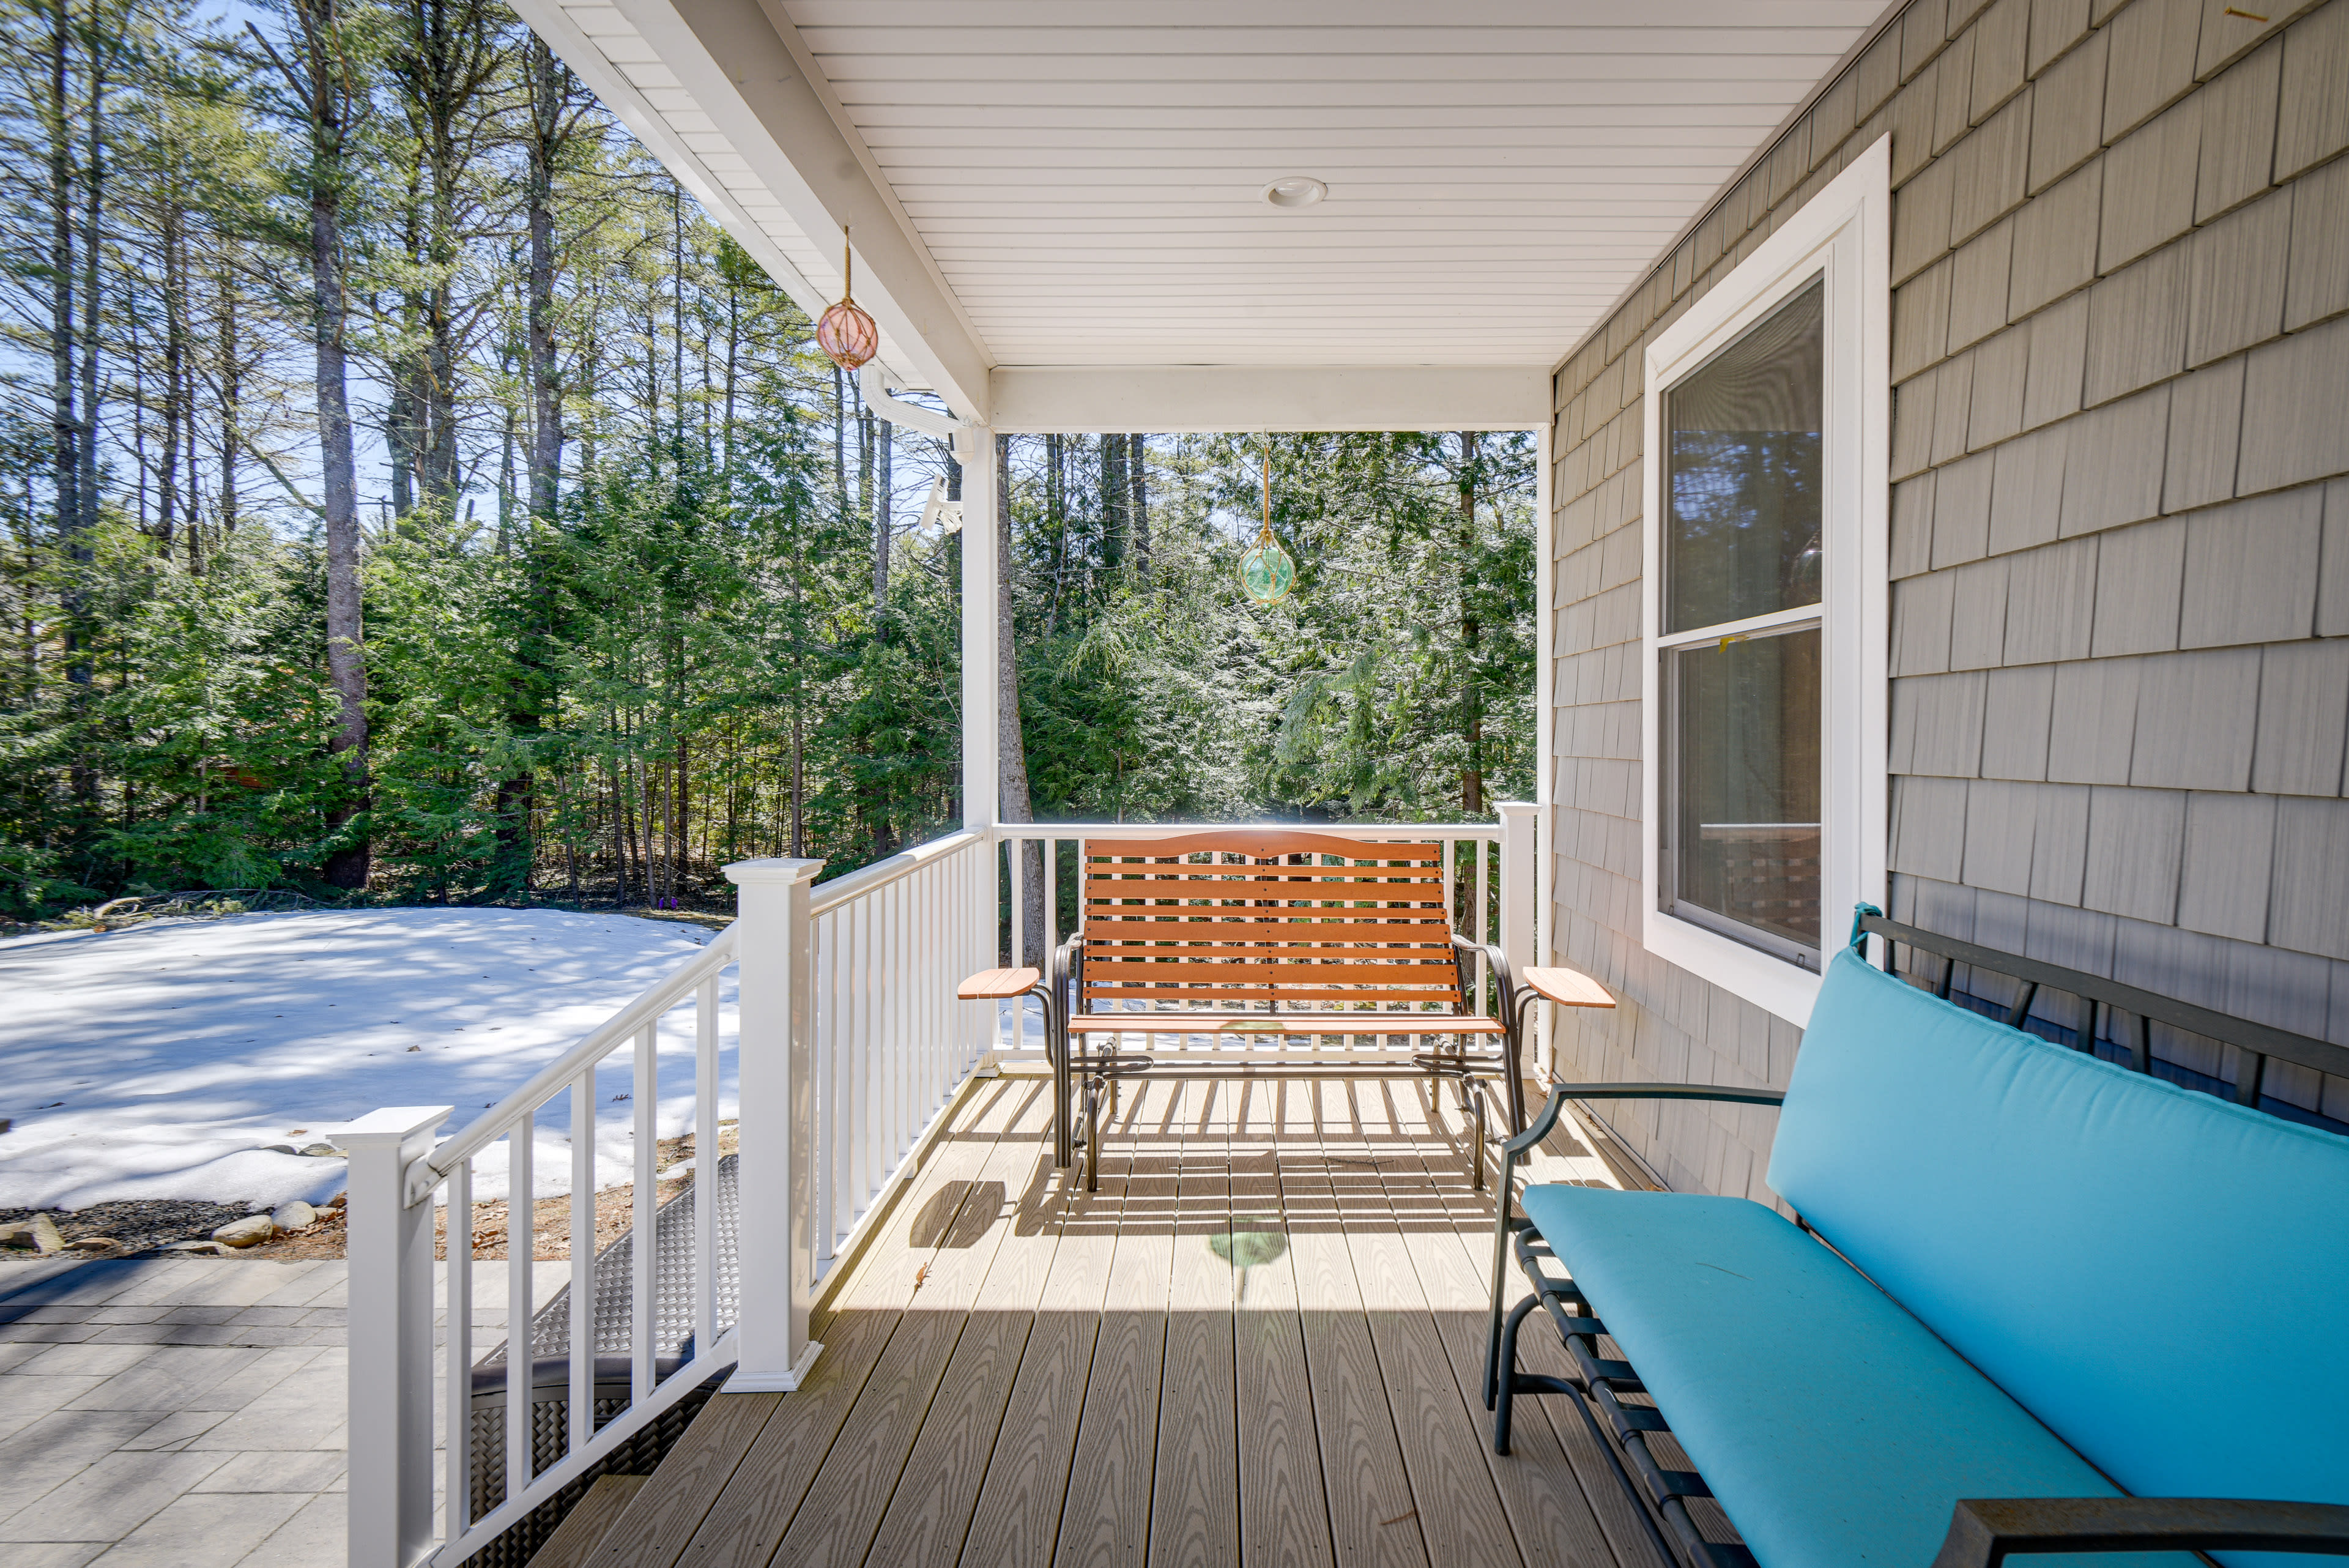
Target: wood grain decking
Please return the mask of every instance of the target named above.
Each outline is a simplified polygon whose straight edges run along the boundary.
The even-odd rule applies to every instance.
[[[1102,1152],[1101,1191],[1087,1195],[1052,1168],[1045,1082],[1012,1075],[977,1086],[816,1326],[824,1349],[806,1386],[793,1395],[719,1395],[587,1560],[600,1568],[758,1568],[792,1565],[1372,1564],[1661,1568],[1580,1419],[1555,1400],[1520,1402],[1512,1457],[1493,1456],[1481,1396],[1491,1199],[1471,1190],[1460,1150],[1464,1119],[1413,1082],[1146,1083],[1126,1094]],[[1545,1158],[1540,1179],[1599,1176],[1599,1162],[1573,1147]],[[1557,1354],[1554,1336],[1526,1334],[1528,1363]]]

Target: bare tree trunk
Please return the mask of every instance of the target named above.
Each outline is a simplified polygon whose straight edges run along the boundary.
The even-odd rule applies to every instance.
[[[893,521],[892,514],[894,424],[882,419],[874,422],[876,454],[876,482],[873,495],[872,531],[872,583],[876,627],[887,608]]]
[[[1011,576],[1012,528],[1009,472],[1009,437],[999,434],[996,438],[998,709],[999,718],[999,790],[1000,815],[1008,823],[1033,822],[1019,702],[1019,687]],[[1044,922],[1042,846],[1032,842],[1022,846],[1022,943],[1029,961],[1036,961],[1044,941]]]
[[[1129,435],[1128,475],[1130,487],[1129,508],[1133,542],[1133,556],[1137,576],[1146,578],[1151,566],[1151,544],[1147,496],[1147,459],[1146,438],[1139,433]]]
[[[1048,604],[1044,638],[1048,644],[1056,634],[1058,616],[1061,602],[1067,566],[1068,523],[1065,463],[1065,437],[1055,434],[1046,436],[1046,496],[1047,524],[1053,531],[1051,590]]]
[[[84,192],[82,268],[81,435],[78,455],[78,517],[94,524],[99,512],[97,452],[99,416],[100,306],[100,244],[105,174],[103,128],[105,123],[108,52],[98,43],[104,20],[98,4],[93,0],[87,51],[89,75]]]
[[[1113,574],[1123,563],[1126,540],[1125,513],[1128,496],[1126,472],[1126,442],[1123,434],[1110,434],[1101,437],[1100,461],[1101,464],[1100,485],[1102,514],[1102,557],[1104,567]]]
[[[844,374],[835,364],[832,369],[833,412],[833,475],[840,519],[844,524],[851,514],[845,468],[845,431],[847,413]]]
[[[1481,626],[1470,588],[1477,543],[1476,524],[1477,492],[1482,459],[1480,432],[1464,431],[1460,434],[1460,480],[1461,548],[1458,555],[1460,621],[1463,656],[1464,726],[1466,753],[1463,774],[1462,805],[1468,821],[1480,820],[1485,811],[1481,691],[1477,669]]]
[[[75,175],[69,91],[73,28],[67,0],[51,0],[47,102],[42,105],[48,153],[50,225],[51,473],[57,531],[72,570],[59,597],[67,681],[86,692],[93,679],[88,604],[80,570],[91,558],[84,530],[96,520],[83,512],[80,479],[83,427],[78,410],[77,369]],[[78,753],[71,765],[74,794],[85,799],[94,792],[95,777],[86,760]]]
[[[221,326],[221,373],[219,389],[220,520],[222,536],[233,533],[239,521],[238,460],[242,445],[241,411],[243,365],[239,354],[237,296],[226,255],[222,256],[215,278]]]
[[[182,213],[174,199],[164,197],[158,215],[164,334],[162,351],[162,431],[157,467],[158,504],[155,536],[164,556],[173,554],[179,525],[179,481],[181,430],[187,409],[186,383],[187,334],[182,310],[185,296],[180,273],[181,249],[180,239]]]
[[[556,263],[553,201],[554,166],[571,133],[569,118],[574,110],[573,78],[533,34],[527,47],[531,119],[525,198],[528,236],[527,327],[533,419],[530,469],[531,511],[540,524],[552,524],[556,511],[563,437],[554,295]]]
[[[345,165],[353,107],[351,62],[347,58],[337,0],[291,0],[304,55],[299,71],[290,72],[303,101],[309,155],[310,259],[316,393],[327,556],[326,659],[341,715],[328,752],[342,760],[347,798],[329,814],[329,828],[340,834],[367,811],[368,729],[353,441],[347,399],[347,305],[341,230]],[[366,887],[371,867],[371,846],[363,833],[328,857],[325,875],[332,885],[351,890]]]

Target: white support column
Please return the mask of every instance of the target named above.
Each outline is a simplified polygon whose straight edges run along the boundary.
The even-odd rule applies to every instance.
[[[1535,922],[1536,963],[1547,966],[1557,963],[1555,895],[1559,809],[1555,748],[1558,702],[1557,678],[1555,664],[1556,504],[1555,478],[1557,419],[1554,378],[1546,389],[1546,401],[1552,405],[1537,431],[1536,490],[1537,660],[1536,680],[1537,743],[1535,802],[1539,811]],[[1556,1048],[1550,1008],[1537,1009],[1534,1058],[1539,1069],[1556,1072]]]
[[[349,1153],[347,1252],[349,1291],[347,1562],[351,1568],[412,1568],[433,1548],[433,1205],[429,1198],[410,1207],[405,1200],[405,1170],[432,1147],[432,1135],[452,1112],[441,1106],[379,1109],[343,1128],[339,1140]]]
[[[1524,802],[1500,802],[1495,808],[1501,826],[1500,944],[1515,977],[1541,961],[1535,945],[1537,805]]]
[[[771,858],[735,863],[723,869],[739,888],[740,1316],[737,1327],[738,1366],[725,1386],[731,1392],[787,1391],[798,1387],[822,1347],[807,1338],[814,1271],[813,1184],[814,1135],[812,882],[824,863],[817,858]]]
[[[966,827],[989,828],[999,821],[998,553],[1003,520],[998,517],[997,448],[993,431],[973,428],[957,440],[957,456],[963,465],[961,609],[963,823]]]

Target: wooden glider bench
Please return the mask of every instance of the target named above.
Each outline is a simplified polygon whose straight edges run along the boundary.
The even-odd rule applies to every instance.
[[[1093,841],[1081,845],[1081,925],[1055,952],[1049,981],[1033,966],[979,972],[957,988],[962,999],[1006,999],[1040,992],[1054,1087],[1056,1164],[1066,1168],[1082,1147],[1087,1190],[1097,1189],[1101,1124],[1122,1079],[1149,1072],[1181,1077],[1420,1075],[1454,1084],[1475,1121],[1471,1165],[1481,1188],[1488,1094],[1497,1090],[1509,1132],[1525,1127],[1523,1020],[1536,999],[1589,1008],[1614,1005],[1603,988],[1574,970],[1532,967],[1515,974],[1503,950],[1451,930],[1440,843],[1370,842],[1302,831],[1226,828],[1148,840]],[[1278,1054],[1278,1045],[1335,1036],[1417,1041],[1408,1054],[1358,1051],[1303,1057]],[[1123,1036],[1144,1036],[1170,1053],[1201,1038],[1222,1049],[1180,1064],[1120,1050]],[[1489,961],[1498,999],[1495,1015],[1480,1013],[1475,1001],[1475,958]]]
[[[1853,947],[1829,962],[1778,1116],[1767,1181],[1801,1220],[1742,1199],[1552,1185],[1528,1188],[1521,1224],[1511,1218],[1510,1174],[1571,1099],[1684,1097],[1778,1104],[1778,1093],[1662,1085],[1564,1085],[1502,1153],[1486,1394],[1497,1452],[1507,1452],[1514,1395],[1567,1396],[1610,1457],[1665,1554],[1699,1568],[1746,1563],[1976,1568],[2021,1553],[2062,1553],[2062,1563],[2282,1563],[2281,1553],[2349,1554],[2349,1139],[2154,1078],[2140,1022],[2132,1071],[1992,1020],[1865,963],[1868,934],[1944,958],[1940,992],[1960,964],[2014,978],[2019,1021],[2041,987],[2079,997],[2090,1042],[2098,1002],[2234,1044],[2252,1085],[2271,1059],[2342,1073],[2344,1048],[1893,923],[1864,909]],[[1537,1309],[1557,1327],[1574,1372],[1548,1377],[1517,1370],[1517,1331]],[[1744,1544],[1709,1541],[1689,1500],[1712,1498]],[[1503,1280],[1510,1251],[1534,1291],[1503,1319]]]

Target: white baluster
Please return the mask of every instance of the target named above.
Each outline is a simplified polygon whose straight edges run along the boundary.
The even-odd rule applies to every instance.
[[[636,1044],[632,1096],[634,1116],[631,1314],[631,1399],[641,1402],[653,1390],[657,1301],[657,1019],[642,1028]]]
[[[532,1264],[534,1250],[534,1109],[525,1112],[508,1135],[509,1157],[507,1307],[506,1321],[505,1452],[508,1498],[518,1497],[534,1476],[532,1407],[533,1391],[533,1292]]]
[[[471,1526],[471,1437],[472,1293],[471,1158],[458,1163],[449,1176],[445,1242],[447,1280],[445,1321],[444,1541],[455,1541]]]
[[[430,1194],[414,1206],[406,1201],[406,1170],[431,1148],[431,1134],[452,1110],[443,1106],[378,1110],[346,1127],[340,1139],[349,1154],[347,1250],[349,1293],[348,1398],[350,1476],[347,1506],[350,1563],[356,1568],[409,1568],[430,1546],[433,1429],[432,1391],[433,1231]]]
[[[571,1166],[571,1226],[568,1296],[570,1316],[566,1451],[574,1454],[592,1438],[594,1428],[595,1344],[596,1179],[595,1163],[595,1080],[592,1066],[574,1078],[570,1090],[572,1137]]]
[[[694,1353],[705,1354],[716,1344],[717,1238],[719,1151],[719,1026],[720,975],[713,974],[696,992],[696,1016],[694,1168]]]
[[[1475,1011],[1488,1014],[1489,960],[1480,947],[1489,940],[1489,896],[1488,882],[1490,854],[1485,840],[1472,840],[1476,860],[1475,893],[1476,903],[1475,938],[1480,945],[1476,960]]]

